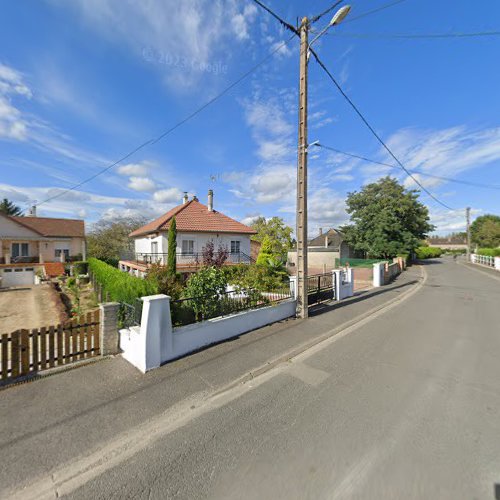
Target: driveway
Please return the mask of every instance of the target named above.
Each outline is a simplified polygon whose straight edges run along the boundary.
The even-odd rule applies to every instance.
[[[43,284],[9,289],[0,291],[0,334],[9,333],[18,329],[28,329],[57,324],[64,318],[64,309],[56,291],[49,284]]]

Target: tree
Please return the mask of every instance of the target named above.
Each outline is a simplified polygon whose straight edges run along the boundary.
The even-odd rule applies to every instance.
[[[229,256],[229,251],[227,247],[220,244],[216,253],[215,248],[213,241],[208,241],[206,245],[202,249],[202,261],[204,266],[209,267],[213,266],[219,268],[223,266]]]
[[[227,277],[223,270],[212,266],[213,267],[205,267],[196,273],[193,273],[188,280],[185,292],[186,297],[191,298],[190,303],[197,317],[205,318],[206,317],[212,317],[216,314],[220,307],[221,298],[226,291],[227,281]]]
[[[23,212],[21,208],[6,198],[4,198],[0,203],[0,212],[10,216],[23,216]]]
[[[269,239],[270,251],[273,257],[278,259],[283,262],[286,260],[288,251],[292,246],[292,240],[291,236],[293,231],[292,228],[286,225],[283,219],[275,216],[267,220],[265,217],[259,217],[253,222],[251,226],[258,233],[252,237],[253,240],[263,243],[266,237]]]
[[[388,176],[374,183],[364,186],[360,192],[349,193],[346,201],[347,211],[350,215],[352,224],[345,226],[341,228],[348,243],[357,250],[366,252],[370,258],[390,258],[400,254],[413,252],[419,244],[434,227],[429,221],[428,208],[418,201],[419,192],[415,190],[407,190],[395,179]]]
[[[266,235],[262,241],[260,251],[257,259],[256,264],[262,266],[268,266],[269,262],[273,257],[273,246],[270,237]]]
[[[171,221],[168,233],[168,246],[167,263],[168,275],[172,276],[176,276],[176,261],[177,243],[176,239],[177,233],[175,215]]]
[[[481,247],[495,248],[500,246],[500,216],[489,214],[477,217],[471,225],[470,228],[472,242]]]
[[[88,257],[94,257],[103,261],[115,267],[121,258],[130,258],[134,251],[134,243],[129,234],[146,223],[146,219],[139,217],[125,217],[120,219],[108,220],[101,220],[94,224],[87,236]]]

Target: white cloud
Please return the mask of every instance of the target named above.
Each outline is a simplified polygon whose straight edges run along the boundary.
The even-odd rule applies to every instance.
[[[137,176],[141,177],[146,176],[149,172],[149,168],[150,168],[149,164],[143,163],[132,163],[126,164],[118,167],[117,172],[122,175],[127,176]]]
[[[148,177],[144,177],[132,176],[130,178],[127,187],[135,191],[144,192],[152,192],[156,190],[156,185],[154,181]]]
[[[68,4],[70,8],[77,8],[79,13],[92,29],[116,43],[128,45],[137,56],[142,58],[145,49],[161,57],[163,63],[159,62],[157,67],[163,74],[168,84],[179,90],[184,90],[205,79],[208,73],[194,69],[209,64],[214,64],[218,55],[223,55],[227,61],[227,48],[232,40],[245,41],[249,38],[249,28],[257,16],[255,7],[237,0],[220,0],[212,2],[201,2],[197,0],[151,0],[138,2],[130,0],[76,0]],[[61,0],[52,0],[57,6],[66,6],[68,2]],[[166,65],[165,61],[179,62]]]
[[[173,188],[159,190],[154,193],[153,198],[156,201],[162,203],[173,203],[177,204],[181,203],[182,198],[183,194],[178,188],[173,187]]]
[[[436,226],[435,232],[432,234],[445,235],[454,232],[460,232],[465,231],[466,227],[465,210],[463,209],[448,210],[442,209],[431,209],[430,214],[430,222]],[[471,217],[474,218],[482,214],[482,210],[476,209],[471,209]]]

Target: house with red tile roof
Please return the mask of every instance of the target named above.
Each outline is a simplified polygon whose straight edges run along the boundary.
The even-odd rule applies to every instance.
[[[6,287],[33,284],[38,270],[49,277],[64,273],[64,263],[71,260],[86,258],[85,224],[83,220],[58,218],[36,217],[36,207],[32,207],[29,215],[24,217],[12,216],[0,213],[0,287]]]
[[[214,208],[213,199],[213,191],[209,189],[207,205],[201,204],[195,195],[190,201],[186,192],[182,203],[156,219],[131,233],[130,237],[134,239],[135,254],[130,258],[119,261],[119,266],[122,270],[142,277],[151,263],[159,263],[166,266],[168,249],[168,230],[175,215],[177,231],[177,268],[179,272],[192,272],[198,269],[203,260],[202,253],[208,242],[212,242],[216,251],[226,248],[229,254],[226,264],[248,264],[252,262],[250,237],[256,233],[253,229],[220,212]]]

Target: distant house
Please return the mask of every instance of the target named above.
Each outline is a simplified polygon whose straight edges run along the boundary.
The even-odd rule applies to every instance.
[[[135,254],[119,261],[119,269],[138,276],[144,276],[152,262],[166,265],[168,250],[168,232],[172,218],[176,217],[177,237],[176,259],[178,272],[186,273],[195,272],[203,261],[202,251],[208,242],[213,242],[216,253],[220,246],[229,252],[226,264],[248,264],[253,262],[250,237],[256,233],[253,229],[233,219],[214,209],[213,202],[213,190],[208,191],[208,205],[201,204],[195,196],[190,201],[186,192],[183,199],[183,203],[175,207],[160,217],[131,233],[130,237],[134,239]]]
[[[334,269],[336,265],[336,259],[345,258],[354,258],[356,254],[354,250],[344,241],[344,236],[339,230],[332,228],[325,232],[320,228],[319,235],[308,242],[308,273],[313,274]],[[288,251],[288,269],[291,274],[295,274],[297,262],[297,251]]]
[[[85,224],[83,220],[40,217],[36,217],[36,210],[33,206],[28,217],[10,216],[0,213],[0,275],[1,279],[0,286],[4,287],[33,284],[35,280],[35,275],[38,271],[49,277],[64,274],[64,262],[86,258]]]
[[[466,236],[458,235],[452,235],[445,237],[429,237],[427,240],[428,245],[431,247],[438,247],[444,250],[454,250],[467,249],[467,241]]]

